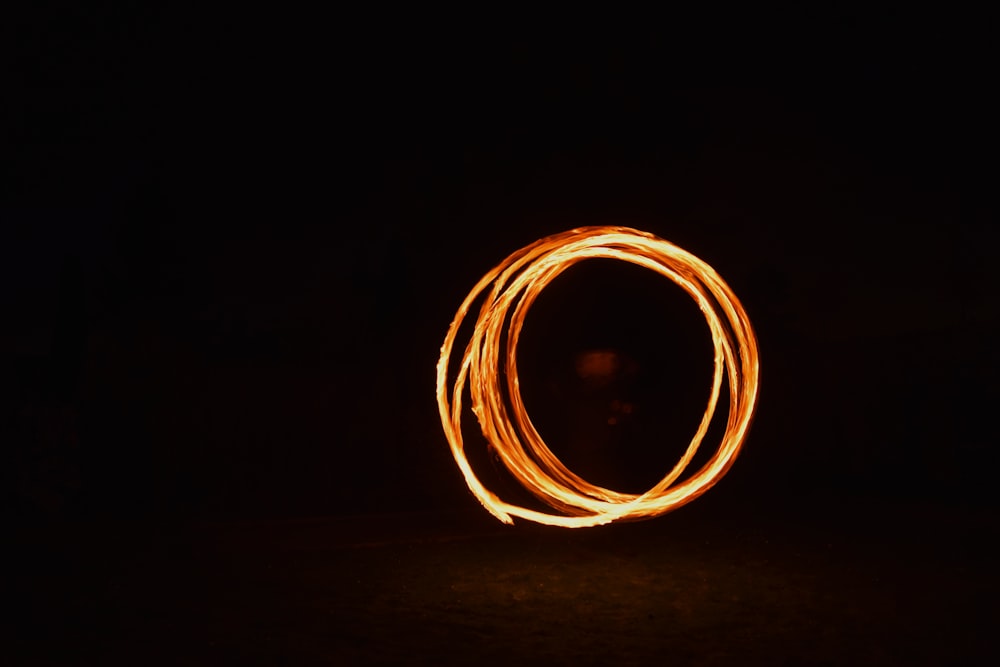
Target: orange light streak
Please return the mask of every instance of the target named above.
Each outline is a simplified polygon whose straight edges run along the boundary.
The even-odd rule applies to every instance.
[[[692,501],[718,482],[735,460],[746,437],[757,401],[759,372],[758,345],[747,314],[732,290],[708,264],[686,251],[649,233],[619,226],[595,226],[575,229],[543,238],[513,253],[482,277],[462,303],[445,337],[438,364],[436,392],[441,422],[455,460],[471,492],[490,513],[505,524],[513,523],[513,517],[564,527],[588,527],[625,519],[642,519],[662,515]],[[669,473],[651,489],[639,495],[622,493],[589,483],[565,467],[543,441],[527,414],[520,395],[516,349],[526,314],[545,286],[577,262],[593,258],[607,258],[630,262],[654,271],[675,282],[697,302],[709,326],[714,346],[714,375],[708,403],[701,421],[683,456]],[[482,484],[466,458],[461,426],[464,387],[468,386],[472,410],[487,441],[511,474],[523,487],[560,514],[545,513],[506,502]],[[720,445],[708,462],[691,476],[675,484],[697,452],[715,412],[724,378],[728,381],[729,413]],[[449,393],[449,366],[459,329],[475,302],[485,294],[475,325]],[[505,328],[508,340],[501,343]]]

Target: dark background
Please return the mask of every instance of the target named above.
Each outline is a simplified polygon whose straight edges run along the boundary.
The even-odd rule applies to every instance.
[[[10,612],[0,634],[4,664],[662,664],[992,664],[997,613],[994,404],[997,352],[994,56],[987,17],[883,12],[835,15],[823,9],[701,17],[516,13],[509,8],[458,13],[253,8],[69,6],[32,3],[29,12],[0,19],[0,453],[5,568],[0,593]],[[509,253],[545,235],[590,224],[624,224],[652,232],[709,261],[743,299],[760,338],[762,371],[758,414],[739,458],[715,489],[667,518],[575,531],[495,523],[467,492],[442,435],[433,394],[438,351],[455,310],[479,277]],[[646,489],[672,466],[701,415],[711,370],[710,338],[693,302],[660,277],[621,262],[579,264],[545,290],[527,319],[519,357],[526,407],[555,452],[586,478],[625,491]],[[484,449],[469,413],[470,453],[485,482],[509,500],[525,496]],[[621,371],[602,380],[576,372],[589,353],[619,360]]]
[[[991,423],[997,328],[993,176],[996,143],[987,40],[974,17],[778,15],[702,23],[706,39],[694,38],[683,21],[544,22],[536,17],[316,16],[59,8],[8,24],[0,212],[0,434],[5,512],[23,520],[317,516],[472,505],[441,435],[433,393],[437,353],[453,312],[479,276],[510,252],[542,236],[585,224],[625,224],[656,233],[710,262],[743,298],[761,339],[762,381],[758,416],[741,457],[716,492],[741,504],[762,498],[829,503],[872,496],[952,505],[996,503],[989,482],[998,458]],[[525,342],[525,394],[534,415],[571,460],[573,419],[599,416],[599,429],[584,429],[597,444],[615,442],[605,479],[639,484],[674,461],[676,440],[694,429],[707,388],[710,348],[694,305],[641,272],[596,263],[562,278],[531,312]],[[610,348],[636,361],[637,375],[614,390],[635,396],[637,426],[625,435],[601,421],[611,395],[588,394],[571,372],[576,354]],[[584,470],[602,477],[601,460],[579,460]]]

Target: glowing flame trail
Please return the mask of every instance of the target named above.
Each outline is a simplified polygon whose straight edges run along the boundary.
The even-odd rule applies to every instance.
[[[453,455],[472,493],[498,520],[510,524],[515,516],[541,523],[569,527],[593,526],[618,520],[648,518],[664,514],[695,499],[716,483],[732,465],[746,436],[757,401],[759,369],[757,342],[746,312],[730,288],[708,264],[680,248],[650,234],[625,227],[597,226],[580,228],[547,237],[511,254],[478,282],[461,305],[446,335],[437,367],[437,398],[441,421]],[[565,467],[543,441],[527,415],[520,394],[515,351],[526,314],[544,287],[573,264],[589,258],[610,258],[634,263],[669,278],[694,298],[706,318],[714,343],[714,372],[709,401],[698,429],[680,460],[660,482],[642,495],[621,493],[589,483]],[[461,428],[462,400],[466,383],[481,431],[509,471],[528,491],[561,514],[545,513],[507,503],[483,486],[466,459]],[[700,470],[674,486],[694,456],[715,413],[724,377],[728,380],[729,410],[725,433],[716,452]],[[448,372],[453,347],[461,324],[474,303],[488,289],[449,396]],[[506,325],[506,346],[500,342]]]

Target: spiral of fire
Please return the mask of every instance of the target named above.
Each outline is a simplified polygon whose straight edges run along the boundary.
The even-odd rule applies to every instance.
[[[513,517],[564,527],[586,527],[627,519],[643,519],[662,515],[690,502],[712,487],[731,467],[747,435],[757,400],[759,369],[757,341],[746,312],[731,289],[708,264],[688,252],[647,232],[619,226],[595,226],[574,229],[538,240],[508,256],[480,279],[460,306],[443,342],[437,369],[436,394],[441,422],[454,458],[471,492],[488,511],[503,523],[513,523]],[[577,262],[592,258],[607,258],[630,262],[661,274],[677,284],[696,301],[707,322],[714,345],[713,380],[707,406],[696,431],[680,460],[656,485],[641,495],[622,493],[590,483],[569,470],[548,448],[529,418],[520,395],[516,350],[526,314],[545,286]],[[558,513],[548,513],[505,502],[481,483],[466,457],[461,424],[466,385],[471,399],[471,408],[490,447],[510,473],[527,490]],[[729,411],[725,431],[715,452],[699,470],[681,480],[683,474],[700,447],[716,411],[724,381],[728,382]],[[452,353],[461,325],[482,295],[480,310],[453,381],[449,382]]]

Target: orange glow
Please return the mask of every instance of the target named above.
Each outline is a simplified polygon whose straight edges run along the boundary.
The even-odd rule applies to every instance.
[[[446,335],[437,367],[437,398],[442,425],[453,455],[471,491],[489,512],[504,523],[513,523],[513,517],[564,527],[588,527],[623,519],[639,519],[659,516],[692,501],[713,486],[732,465],[745,439],[757,401],[759,370],[757,341],[746,313],[731,289],[707,263],[664,240],[639,230],[614,226],[583,227],[544,238],[512,254],[482,277],[462,303]],[[525,316],[543,288],[574,263],[591,258],[607,258],[625,261],[653,270],[675,282],[697,302],[708,323],[714,346],[713,382],[707,406],[699,426],[680,461],[659,483],[641,495],[621,493],[592,484],[567,469],[544,443],[525,411],[520,395],[516,350]],[[465,455],[461,424],[463,392],[467,384],[471,398],[471,409],[493,451],[524,488],[559,513],[550,514],[507,503],[485,487],[476,476]],[[676,484],[697,451],[707,431],[718,402],[724,377],[728,380],[729,408],[726,431],[716,452],[700,470]],[[485,292],[485,297],[452,386],[449,382],[449,366],[458,331],[472,306]],[[506,345],[500,344],[504,329],[507,333]]]

